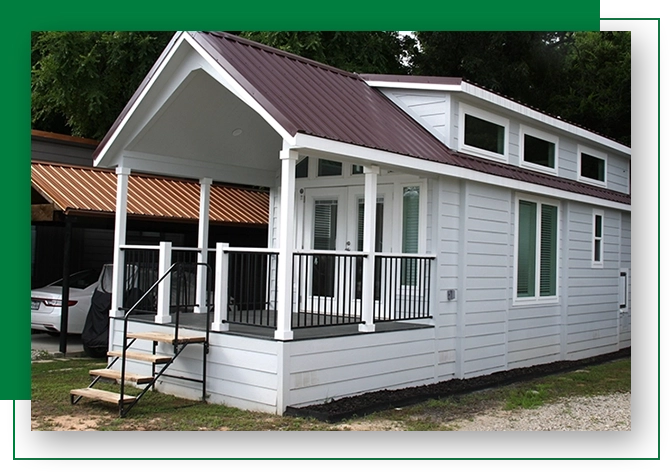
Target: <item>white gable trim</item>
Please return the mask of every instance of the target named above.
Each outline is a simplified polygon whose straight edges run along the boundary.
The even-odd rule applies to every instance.
[[[257,113],[286,141],[292,144],[295,140],[237,81],[217,62],[210,55],[189,33],[183,32],[178,38],[150,79],[114,131],[94,161],[94,165],[98,166],[106,156],[150,91],[175,55],[186,42],[193,50],[206,64],[205,70],[213,78],[236,96]]]
[[[169,62],[179,48],[184,39],[184,33],[176,41],[171,49],[167,54],[149,81],[116,128],[94,161],[94,166],[98,166],[105,157],[107,153],[125,127],[127,123],[140,105]]]
[[[443,175],[498,186],[523,192],[546,196],[550,198],[569,200],[630,212],[631,205],[571,192],[476,171],[448,164],[440,163],[403,155],[330,140],[322,138],[297,133],[293,147],[304,154],[337,160],[351,158],[363,160],[370,164],[376,164],[382,167],[392,167],[405,169],[409,173],[417,173]]]
[[[461,85],[453,85],[429,83],[399,82],[393,82],[377,80],[366,80],[365,82],[370,86],[376,88],[390,88],[414,90],[442,91],[455,92],[462,91]]]

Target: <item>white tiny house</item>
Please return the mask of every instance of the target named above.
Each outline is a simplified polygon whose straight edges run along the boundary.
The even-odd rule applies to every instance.
[[[190,333],[207,331],[207,342],[185,353],[169,367],[178,373],[155,384],[162,391],[199,399],[203,392],[178,375],[206,377],[206,397],[213,402],[282,414],[288,406],[298,407],[370,391],[415,386],[557,361],[583,359],[631,346],[631,201],[629,184],[631,149],[613,140],[535,110],[458,79],[356,75],[224,33],[186,32],[176,35],[96,151],[95,166],[116,168],[118,179],[114,268],[150,260],[163,275],[174,261],[198,261],[196,298],[179,322],[173,318],[169,276],[158,284],[157,305],[129,323],[134,332],[174,332],[175,322]],[[135,171],[201,180],[200,235],[197,248],[127,246],[125,240],[127,178]],[[270,188],[268,248],[242,248],[207,239],[208,191],[212,181]],[[117,349],[125,343],[122,319],[130,308],[116,289],[110,315],[110,344]],[[115,271],[114,287],[124,287],[124,270]],[[135,348],[155,352],[149,341],[140,338]],[[207,283],[207,262],[212,279]]]

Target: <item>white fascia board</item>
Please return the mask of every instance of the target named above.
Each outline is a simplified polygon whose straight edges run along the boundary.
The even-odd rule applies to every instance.
[[[258,114],[286,141],[293,144],[295,138],[291,135],[266,110],[215,60],[211,56],[198,42],[187,33],[184,38],[193,48],[209,65],[215,71],[224,79],[222,80],[214,76],[212,77],[220,82],[223,86],[227,88],[241,100]]]
[[[631,157],[631,148],[604,137],[580,127],[550,116],[508,99],[494,93],[473,85],[463,81],[461,91],[467,94],[504,108],[563,131],[594,142],[627,155]]]
[[[332,157],[344,159],[360,159],[384,167],[393,167],[405,169],[409,173],[420,173],[449,176],[544,196],[556,199],[570,200],[628,212],[631,212],[631,205],[571,192],[476,171],[448,164],[440,163],[384,151],[367,148],[360,146],[297,133],[293,147],[305,154],[313,153],[320,154],[326,157]]]
[[[376,88],[390,88],[403,89],[420,90],[439,91],[458,92],[463,90],[460,85],[437,84],[433,83],[396,82],[373,80],[366,80],[367,85]]]
[[[186,33],[182,33],[164,59],[141,93],[137,98],[122,120],[116,128],[114,132],[105,145],[94,162],[95,167],[100,166],[107,153],[125,127],[128,121],[130,120],[134,113],[159,77],[184,40]]]

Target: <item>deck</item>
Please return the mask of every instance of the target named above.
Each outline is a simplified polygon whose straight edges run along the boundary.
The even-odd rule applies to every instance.
[[[336,319],[333,319],[333,323],[329,325],[323,325],[294,329],[294,340],[304,340],[359,335],[366,334],[358,331],[358,323],[344,324],[335,324]],[[275,328],[235,322],[231,322],[229,330],[226,334],[264,339],[274,339]],[[424,322],[391,321],[374,324],[376,332],[387,332],[429,328],[432,326],[429,319]],[[180,314],[179,327],[200,331],[206,331],[206,314],[188,312]],[[154,314],[143,314],[131,316],[132,322],[138,322],[154,324]],[[251,318],[258,315],[259,310],[243,313],[237,319]],[[263,318],[273,320],[274,313],[263,310]],[[298,316],[304,317],[304,313],[299,314],[292,315],[295,320]],[[175,327],[175,322],[162,325]]]

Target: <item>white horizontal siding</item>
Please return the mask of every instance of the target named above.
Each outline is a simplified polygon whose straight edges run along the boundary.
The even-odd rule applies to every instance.
[[[365,335],[290,342],[290,406],[300,406],[322,402],[335,398],[388,388],[402,388],[408,386],[425,384],[434,382],[435,368],[435,355],[434,328],[384,333],[373,333]]]

